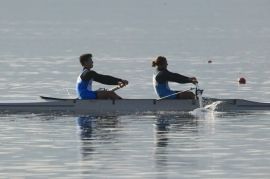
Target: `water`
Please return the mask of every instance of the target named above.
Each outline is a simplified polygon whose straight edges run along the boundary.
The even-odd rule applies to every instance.
[[[1,119],[1,140],[1,175],[10,178],[20,177],[33,178],[44,176],[52,178],[62,177],[69,178],[145,178],[183,178],[191,177],[196,178],[267,178],[269,174],[269,146],[269,113],[248,113],[244,114],[217,114],[212,118],[202,119],[171,115],[147,116],[109,116],[96,118],[92,117],[67,117],[34,116],[6,116]]]
[[[41,95],[64,97],[74,97],[74,84],[81,69],[78,59],[79,54],[90,52],[94,55],[94,69],[101,73],[108,74],[129,80],[130,84],[125,88],[116,92],[124,98],[156,98],[152,85],[152,73],[151,60],[160,55],[167,56],[170,70],[198,78],[200,87],[204,89],[204,96],[222,98],[240,98],[258,101],[270,102],[270,86],[269,71],[270,45],[269,0],[255,1],[250,0],[226,1],[165,0],[146,1],[116,0],[111,2],[100,0],[41,1],[27,0],[23,1],[11,0],[0,4],[0,101],[13,100],[35,100]],[[269,178],[270,154],[270,128],[269,111],[258,112],[240,113],[209,113],[195,117],[185,114],[140,115],[87,117],[83,116],[21,115],[0,115],[0,159],[0,178],[163,178]],[[194,86],[171,84],[174,89],[185,90]],[[237,79],[243,75],[247,80],[247,85],[238,85]],[[105,87],[95,83],[94,88]],[[210,59],[213,63],[207,64]],[[79,124],[84,124],[82,128]]]

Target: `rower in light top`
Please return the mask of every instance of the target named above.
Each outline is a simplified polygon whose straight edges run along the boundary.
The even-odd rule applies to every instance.
[[[126,80],[121,79],[113,77],[112,76],[99,74],[92,70],[93,66],[92,54],[84,54],[80,56],[80,62],[83,68],[83,72],[79,75],[77,79],[76,90],[79,99],[120,99],[122,98],[115,93],[116,92],[110,91],[104,91],[106,90],[100,91],[93,91],[92,88],[92,82],[95,81],[103,84],[110,85],[118,85],[122,87],[128,84],[128,81]]]
[[[167,68],[168,64],[166,58],[162,56],[158,56],[156,60],[152,62],[152,67],[156,67],[156,71],[154,75],[153,76],[153,83],[156,94],[161,98],[174,99],[194,99],[196,98],[195,94],[189,91],[180,92],[178,91],[174,91],[169,88],[168,82],[186,83],[190,83],[197,84],[198,82],[196,78],[194,77],[188,77],[175,73],[170,72]]]

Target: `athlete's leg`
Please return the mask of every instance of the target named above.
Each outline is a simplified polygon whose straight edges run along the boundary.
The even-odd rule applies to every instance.
[[[196,99],[196,97],[194,93],[189,91],[185,91],[187,92],[184,92],[177,94],[176,98],[179,99]]]
[[[80,94],[79,95],[79,99],[96,99],[97,97],[97,96],[96,92],[92,91],[85,91]]]
[[[116,92],[110,91],[97,91],[97,99],[123,99],[115,93]]]

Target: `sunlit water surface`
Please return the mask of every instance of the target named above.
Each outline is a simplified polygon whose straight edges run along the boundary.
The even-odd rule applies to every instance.
[[[197,76],[200,85],[204,90],[204,96],[220,98],[241,98],[251,100],[269,102],[270,98],[270,20],[269,1],[238,0],[216,1],[173,0],[167,1],[160,0],[150,1],[140,0],[136,1],[124,0],[110,1],[96,0],[56,1],[13,0],[1,3],[0,10],[0,101],[15,100],[38,100],[40,95],[75,98],[74,88],[76,79],[81,70],[78,58],[80,54],[90,52],[94,55],[94,68],[97,72],[111,75],[129,80],[130,85],[116,92],[124,98],[156,98],[152,85],[152,72],[151,62],[158,54],[168,57],[170,70],[190,76]],[[195,117],[185,114],[135,115],[117,116],[60,116],[31,114],[27,115],[0,115],[0,178],[159,178],[270,178],[270,111],[258,111],[241,113],[209,113]],[[170,84],[172,88],[181,90],[190,89],[191,85]],[[247,85],[239,85],[237,81],[243,75],[247,80]],[[94,84],[94,89],[105,86]],[[207,63],[211,59],[211,64]]]
[[[180,178],[266,178],[270,175],[269,171],[270,143],[270,127],[269,113],[224,114],[220,113],[206,119],[195,118],[179,115],[142,115],[94,117],[49,116],[25,115],[18,116],[14,115],[2,116],[0,125],[1,129],[0,135],[1,149],[0,174],[8,178],[25,177],[37,177],[46,176],[52,178],[60,177],[71,178]]]

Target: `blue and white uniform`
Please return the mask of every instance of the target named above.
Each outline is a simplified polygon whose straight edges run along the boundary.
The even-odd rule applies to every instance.
[[[97,98],[97,94],[95,90],[94,92],[92,89],[92,82],[95,81],[103,84],[110,85],[117,85],[119,81],[120,83],[122,80],[111,76],[99,74],[92,70],[91,70],[84,68],[82,73],[78,76],[76,86],[76,91],[79,98],[80,99],[95,99]]]
[[[171,90],[169,87],[168,82],[186,83],[190,83],[192,82],[190,78],[179,74],[177,73],[173,73],[167,70],[167,69],[164,69],[160,70],[156,70],[156,71],[153,76],[153,84],[156,94],[161,98],[169,95],[172,95],[172,96],[168,97],[168,99],[176,99],[176,95],[173,95],[172,94],[176,93],[176,91]]]

